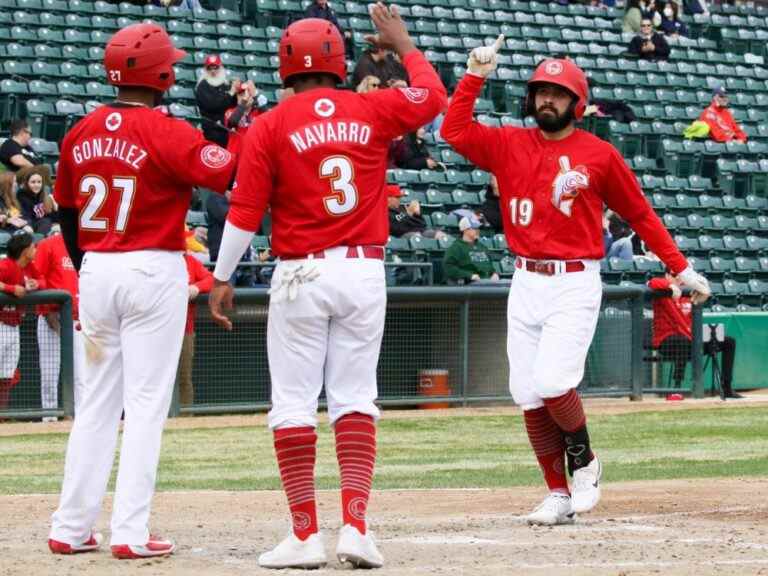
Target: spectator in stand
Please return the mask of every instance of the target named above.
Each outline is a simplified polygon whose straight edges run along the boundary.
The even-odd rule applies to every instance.
[[[47,191],[50,184],[50,168],[46,165],[21,168],[16,175],[18,185],[17,198],[21,207],[22,217],[32,228],[35,233],[46,235],[50,233],[56,216],[55,204],[52,197]]]
[[[27,221],[23,219],[20,205],[16,193],[17,188],[16,177],[13,172],[4,172],[0,174],[0,228],[7,232],[13,232],[23,229],[27,231],[31,234],[33,232]]]
[[[161,7],[169,7],[173,6],[183,8],[181,9],[193,10],[203,8],[199,0],[151,0],[151,2],[146,3],[151,3]]]
[[[38,242],[34,262],[38,276],[39,289],[63,290],[69,292],[72,298],[74,375],[75,383],[74,389],[75,407],[77,407],[80,393],[83,384],[81,378],[84,370],[85,350],[82,334],[77,325],[78,319],[78,276],[67,250],[61,234],[56,234]],[[36,310],[38,315],[37,333],[41,382],[41,394],[42,408],[52,410],[58,408],[58,384],[59,380],[61,347],[60,339],[61,331],[60,308],[56,305],[39,305]],[[55,421],[57,417],[44,417],[42,421]]]
[[[499,280],[498,274],[494,271],[491,259],[485,246],[478,242],[480,235],[479,231],[480,223],[463,217],[459,223],[459,229],[462,235],[446,251],[443,261],[443,265],[446,277],[449,283],[456,283],[460,284],[474,282],[484,279],[489,279],[495,281]]]
[[[652,344],[659,352],[662,358],[675,364],[673,378],[676,383],[680,383],[684,377],[686,365],[691,356],[692,338],[692,306],[690,298],[683,296],[678,278],[668,273],[662,278],[654,278],[648,282],[648,287],[652,290],[669,292],[667,295],[655,298],[653,302],[653,335]],[[721,383],[723,397],[737,399],[743,396],[733,391],[732,382],[736,343],[732,337],[726,336],[723,342],[719,343],[722,359],[721,365],[722,373]],[[704,343],[704,351],[707,355],[712,352],[712,341]]]
[[[317,18],[326,20],[332,23],[338,30],[344,39],[345,43],[345,50],[348,57],[354,57],[354,44],[352,41],[352,35],[350,31],[345,31],[340,24],[333,9],[329,4],[327,0],[314,0],[307,8],[305,12],[305,18]]]
[[[395,164],[398,168],[409,169],[415,169],[444,170],[446,169],[444,164],[432,158],[424,139],[426,132],[424,128],[420,128],[417,132],[409,134],[400,140],[395,150]]]
[[[637,56],[637,58],[655,61],[660,60],[667,60],[670,52],[670,48],[664,36],[654,31],[652,21],[644,17],[641,24],[641,32],[632,39],[628,47],[628,52]]]
[[[488,185],[486,189],[484,203],[479,207],[478,211],[484,218],[487,224],[492,228],[495,233],[503,233],[503,227],[499,201],[499,196],[498,183],[495,176],[491,173]]]
[[[708,6],[706,0],[684,0],[683,4],[685,13],[693,15],[697,14],[701,14],[708,15],[709,13]]]
[[[627,32],[640,33],[640,29],[642,18],[641,0],[627,0],[625,13],[623,19],[623,32]]]
[[[228,146],[229,151],[235,154],[239,152],[241,141],[250,126],[256,118],[265,111],[268,102],[266,97],[257,89],[252,81],[240,84],[240,87],[236,95],[237,101],[237,105],[227,110],[224,115],[224,126],[235,134],[230,133],[230,140],[234,140]]]
[[[37,273],[33,263],[36,249],[31,234],[20,231],[14,234],[7,245],[7,258],[0,260],[0,291],[19,298],[25,296],[27,292],[38,289]],[[19,327],[25,312],[24,306],[3,306],[0,312],[0,410],[8,408],[11,390],[18,380],[15,376],[20,355],[20,336]]]
[[[663,10],[661,24],[661,28],[665,35],[673,37],[682,36],[688,36],[687,26],[680,19],[680,9],[678,3],[673,0],[668,0]]]
[[[13,120],[10,125],[10,129],[11,137],[5,140],[0,147],[0,160],[7,170],[15,172],[22,168],[36,165],[41,163],[41,158],[37,155],[29,144],[32,136],[32,133],[26,120]]]
[[[718,142],[726,142],[735,141],[746,142],[748,138],[746,134],[736,121],[728,108],[729,101],[726,89],[721,86],[717,86],[713,91],[713,98],[711,103],[700,115],[699,120],[706,122],[710,129],[709,137]]]
[[[641,0],[640,5],[642,16],[643,19],[647,19],[651,21],[654,28],[658,28],[660,26],[662,18],[655,0]]]
[[[207,239],[208,229],[200,225],[193,230],[191,230],[185,225],[185,241],[186,251],[193,256],[203,264],[207,264],[210,263],[210,255],[207,246]]]
[[[378,77],[383,84],[390,85],[391,81],[398,80],[403,80],[408,82],[408,75],[402,63],[389,51],[384,49],[375,44],[365,50],[358,60],[352,75],[351,83],[355,90],[365,77],[372,75]]]
[[[181,406],[191,406],[194,401],[194,393],[192,377],[195,341],[195,321],[196,305],[195,301],[200,294],[209,293],[213,285],[213,275],[191,254],[187,251],[185,258],[188,275],[188,298],[189,302],[184,336],[179,364],[179,397]]]
[[[622,219],[618,214],[612,213],[608,218],[608,229],[611,239],[610,244],[606,253],[606,258],[610,258],[615,257],[624,260],[633,260],[633,240],[634,232],[627,222]]]
[[[426,222],[421,213],[420,203],[416,200],[412,200],[405,206],[401,205],[400,200],[402,192],[399,186],[395,185],[387,185],[389,217],[389,233],[391,236],[409,238],[415,236],[423,236],[429,238],[441,239],[447,237],[447,234],[439,230],[433,229],[428,229]]]
[[[212,263],[217,260],[227,216],[230,206],[231,190],[227,190],[224,195],[216,194],[209,194],[206,203],[206,207],[208,226],[208,244],[210,259]],[[253,275],[250,269],[245,271],[236,271],[230,281],[239,286],[252,286],[253,282]],[[242,256],[241,261],[251,262],[251,252],[250,248]]]
[[[361,94],[371,92],[371,91],[380,89],[382,83],[381,79],[374,75],[369,75],[364,77],[356,87],[356,92]]]
[[[226,146],[227,142],[227,131],[223,127],[224,115],[227,110],[238,105],[236,94],[240,91],[241,83],[240,79],[229,80],[221,59],[218,55],[209,55],[205,59],[201,76],[195,88],[195,95],[199,111],[203,120],[202,124],[203,132],[206,138],[221,145]]]

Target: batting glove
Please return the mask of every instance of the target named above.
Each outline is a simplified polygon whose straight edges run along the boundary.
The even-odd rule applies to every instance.
[[[497,66],[497,53],[504,45],[504,35],[500,34],[494,43],[489,46],[483,46],[474,48],[470,53],[467,63],[468,72],[474,75],[485,78],[493,72]]]
[[[678,278],[684,285],[692,290],[692,294],[691,299],[694,305],[702,304],[711,296],[711,289],[708,282],[705,277],[695,271],[689,266],[677,275]]]

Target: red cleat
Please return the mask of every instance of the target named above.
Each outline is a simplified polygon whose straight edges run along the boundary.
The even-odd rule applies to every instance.
[[[85,542],[78,545],[73,545],[52,539],[48,539],[48,545],[51,552],[55,554],[62,554],[66,555],[73,554],[90,552],[98,550],[103,539],[102,535],[98,533],[92,533],[90,538]]]
[[[131,544],[121,545],[112,545],[111,548],[113,556],[119,559],[137,559],[170,555],[175,551],[175,543],[150,534],[150,540],[145,545],[135,545]]]

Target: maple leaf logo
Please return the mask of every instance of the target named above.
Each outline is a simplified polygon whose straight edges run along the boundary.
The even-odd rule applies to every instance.
[[[326,98],[321,98],[315,102],[314,107],[315,113],[324,118],[327,118],[331,116],[335,113],[335,105],[330,99]]]
[[[122,122],[122,118],[120,114],[116,112],[114,112],[108,115],[105,123],[107,130],[111,131],[115,131],[121,126]]]

